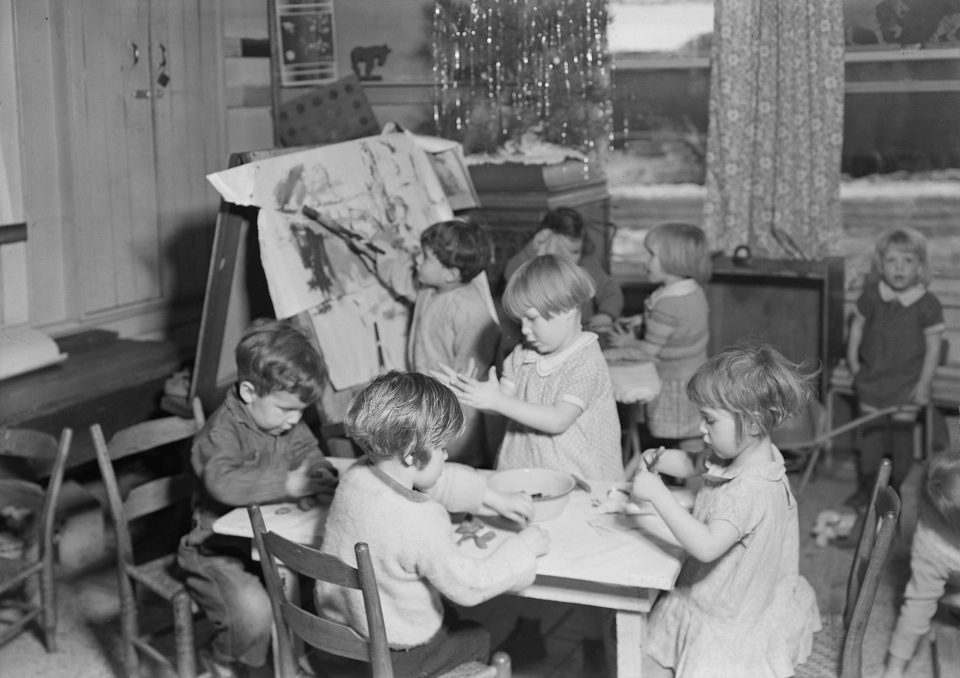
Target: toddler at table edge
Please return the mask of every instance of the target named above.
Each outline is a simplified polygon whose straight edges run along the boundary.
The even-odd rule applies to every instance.
[[[496,469],[531,467],[547,468],[599,480],[615,481],[624,479],[619,422],[609,371],[595,333],[581,329],[580,305],[595,292],[592,280],[582,268],[566,258],[548,254],[538,256],[522,265],[508,283],[502,299],[505,311],[520,320],[524,341],[505,360],[501,379],[492,367],[485,383],[447,367],[439,377],[446,379],[463,404],[507,417],[507,428],[496,462]]]
[[[420,373],[391,371],[376,378],[351,400],[344,422],[347,433],[367,454],[344,473],[329,511],[321,550],[355,565],[354,543],[367,542],[374,565],[394,673],[406,677],[437,675],[468,661],[489,661],[490,634],[483,626],[444,614],[443,597],[463,606],[473,606],[504,592],[520,590],[534,582],[537,557],[547,552],[549,540],[543,529],[532,525],[505,539],[481,559],[459,550],[449,512],[477,512],[483,505],[512,520],[525,524],[533,517],[533,501],[524,493],[500,493],[487,486],[485,476],[468,466],[446,462],[445,446],[463,427],[462,410],[454,394],[438,380]],[[318,612],[328,618],[348,624],[363,635],[369,634],[361,593],[318,582],[315,591]]]
[[[650,501],[688,554],[674,588],[658,600],[650,615],[643,675],[699,678],[705,676],[750,676],[754,678],[787,678],[810,654],[814,633],[821,628],[816,593],[799,571],[799,535],[797,502],[792,494],[781,454],[771,440],[771,429],[803,407],[809,396],[808,378],[800,375],[797,367],[768,345],[727,348],[700,367],[687,385],[688,396],[700,407],[702,436],[709,449],[701,488],[696,497],[692,515],[682,507],[657,472],[683,477],[696,473],[688,455],[680,450],[646,450],[632,486],[634,498]]]
[[[193,529],[181,539],[177,558],[188,592],[216,629],[209,649],[201,649],[201,658],[213,676],[232,675],[231,664],[264,665],[273,621],[269,599],[261,580],[250,572],[250,540],[213,534],[212,523],[230,510],[253,502],[266,503],[290,500],[318,494],[331,495],[336,484],[336,471],[323,456],[316,439],[302,419],[303,410],[320,397],[327,373],[322,358],[306,335],[288,321],[257,320],[244,332],[236,348],[237,382],[194,439],[190,459],[198,481],[195,491]]]
[[[687,382],[697,368],[706,361],[709,336],[709,308],[703,286],[713,273],[704,231],[695,225],[676,222],[661,223],[649,231],[643,242],[650,255],[649,281],[661,284],[645,301],[643,320],[644,336],[640,340],[630,331],[621,332],[613,331],[609,336],[609,344],[614,347],[606,351],[607,358],[626,357],[635,359],[648,358],[656,361],[661,383],[660,393],[646,406],[647,428],[655,438],[695,442],[691,440],[698,438],[699,413],[686,394]]]

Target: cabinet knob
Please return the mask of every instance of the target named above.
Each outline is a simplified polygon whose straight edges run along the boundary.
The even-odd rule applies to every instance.
[[[136,89],[135,92],[135,99],[150,99],[152,95],[151,91],[147,89]]]

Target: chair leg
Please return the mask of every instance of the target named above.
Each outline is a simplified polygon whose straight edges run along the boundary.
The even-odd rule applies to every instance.
[[[132,583],[124,571],[124,566],[122,562],[118,564],[118,585],[120,596],[121,631],[124,668],[127,678],[140,678],[138,652],[134,641],[139,635],[136,605],[136,598]]]
[[[48,652],[56,652],[57,646],[56,638],[57,620],[56,598],[52,554],[48,553],[44,555],[43,567],[40,573],[40,589],[41,603],[43,608],[42,619],[45,646]]]
[[[176,659],[178,678],[196,678],[197,672],[193,628],[193,621],[191,599],[187,591],[181,591],[173,597],[172,603],[174,611],[175,633]]]

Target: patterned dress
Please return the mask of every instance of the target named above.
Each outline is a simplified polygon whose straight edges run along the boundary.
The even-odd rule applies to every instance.
[[[623,479],[622,454],[620,444],[620,427],[608,368],[594,333],[585,331],[572,346],[557,355],[545,356],[519,345],[505,361],[501,385],[512,395],[527,402],[544,403],[569,402],[582,409],[581,414],[567,430],[558,434],[545,433],[510,420],[497,460],[496,469],[542,467],[577,474],[584,478],[614,481]]]
[[[649,617],[647,653],[661,665],[674,668],[676,678],[783,678],[794,675],[794,666],[806,660],[812,646],[813,634],[821,628],[815,591],[799,573],[799,536],[797,504],[791,492],[779,450],[774,461],[731,473],[725,466],[708,461],[703,486],[695,501],[693,515],[702,522],[725,520],[737,528],[740,538],[726,554],[708,564],[689,557],[682,567],[675,589],[660,599]]]

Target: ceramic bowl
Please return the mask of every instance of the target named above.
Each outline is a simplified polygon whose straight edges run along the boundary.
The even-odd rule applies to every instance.
[[[560,515],[569,499],[569,495],[575,486],[575,479],[569,474],[548,469],[532,468],[521,468],[500,471],[493,474],[487,482],[490,487],[501,492],[525,492],[533,498],[535,511],[534,522],[547,521]]]

